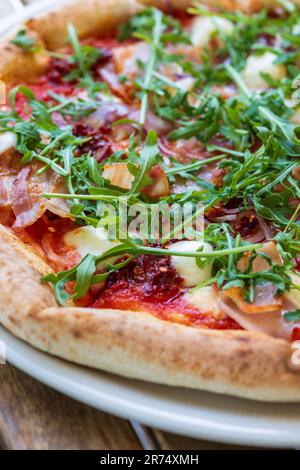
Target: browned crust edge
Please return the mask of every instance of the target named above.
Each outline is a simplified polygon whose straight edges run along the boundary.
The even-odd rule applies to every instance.
[[[136,0],[87,0],[89,1],[78,0],[74,1],[70,1],[65,5],[44,15],[42,15],[27,22],[28,27],[39,35],[45,43],[47,48],[51,50],[57,49],[61,47],[65,44],[67,33],[67,27],[70,22],[74,25],[81,39],[90,35],[100,35],[114,30],[121,22],[125,21],[137,12],[140,7]]]
[[[138,0],[142,3],[146,5],[153,6],[153,5],[165,11],[170,11],[174,10],[181,11],[185,11],[188,7],[195,6],[197,3],[201,5],[206,6],[213,9],[221,11],[230,11],[239,10],[245,13],[252,13],[260,10],[263,8],[271,8],[279,5],[279,1],[273,0]],[[300,0],[292,0],[292,2],[299,5],[300,4]]]
[[[111,310],[98,310],[74,308],[63,309],[51,308],[40,312],[26,323],[26,338],[37,347],[70,361],[132,378],[163,384],[210,391],[265,401],[300,401],[300,375],[292,372],[288,366],[290,346],[287,342],[262,335],[241,331],[213,331],[194,328],[162,321],[146,313]]]
[[[5,38],[0,43],[0,53],[1,57],[0,66],[0,79],[10,84],[14,84],[23,79],[30,81],[34,79],[41,74],[47,69],[49,62],[49,56],[45,54],[45,50],[53,50],[58,49],[65,45],[67,34],[67,28],[69,23],[73,24],[77,30],[79,37],[82,38],[89,36],[105,34],[115,29],[117,25],[126,20],[139,11],[143,7],[135,0],[77,0],[68,2],[61,7],[42,15],[28,21],[24,27],[27,31],[27,33],[33,36],[39,46],[38,52],[33,53],[25,51],[18,47],[11,44],[12,34]]]
[[[11,39],[16,35],[10,35],[0,41],[0,53],[1,57],[0,66],[0,80],[10,84],[14,84],[21,80],[31,81],[35,79],[46,70],[49,64],[49,57],[44,54],[44,50],[45,44],[36,32],[27,30],[27,34],[33,37],[39,49],[38,52],[32,53],[26,51],[12,44]]]
[[[260,334],[242,331],[211,331],[165,322],[145,313],[74,308],[59,308],[50,287],[41,283],[39,277],[50,269],[8,230],[0,225],[0,322],[13,334],[42,350],[71,361],[129,377],[160,383],[235,395],[265,401],[300,401],[300,375],[289,368],[291,345],[286,341]],[[0,67],[0,77],[7,76],[9,80],[26,76],[29,63],[34,69],[34,73],[41,73],[45,63],[40,69],[36,64],[36,58],[31,56],[18,59],[20,50],[6,43],[4,65]],[[95,5],[114,5],[114,0],[89,0],[89,2],[76,2],[78,6],[74,19],[85,25],[77,25],[82,36],[105,30],[105,23],[100,20],[90,20],[91,11],[95,12]],[[57,12],[52,16],[46,16],[29,23],[48,47],[52,47],[47,21],[51,18],[51,34],[58,26],[60,46],[64,36],[67,19]],[[122,13],[111,23],[110,27],[127,18],[128,10],[125,17]],[[85,16],[86,8],[91,4],[94,8]],[[128,1],[122,0],[121,4],[128,9]],[[68,9],[68,20],[73,22],[70,13]]]
[[[1,56],[0,69],[0,79],[8,83],[15,83],[24,77],[28,82],[45,71],[49,62],[49,57],[42,52],[46,49],[51,50],[59,49],[65,44],[68,24],[73,23],[77,30],[80,38],[92,35],[99,35],[110,32],[120,23],[136,13],[144,6],[153,5],[165,10],[184,10],[194,4],[193,0],[73,0],[69,0],[66,5],[27,21],[26,27],[30,34],[34,35],[41,48],[37,53],[28,53],[10,43],[11,37],[6,38],[0,42],[0,52]],[[248,12],[252,12],[265,6],[270,7],[276,4],[276,0],[203,0],[199,2],[220,10],[231,10],[238,9]],[[294,0],[294,3],[300,4],[300,0]]]

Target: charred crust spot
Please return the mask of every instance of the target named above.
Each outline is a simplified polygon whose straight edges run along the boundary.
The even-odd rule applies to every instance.
[[[74,337],[74,338],[78,339],[82,338],[83,335],[82,334],[81,330],[80,330],[76,328],[77,329],[73,329],[72,333]]]

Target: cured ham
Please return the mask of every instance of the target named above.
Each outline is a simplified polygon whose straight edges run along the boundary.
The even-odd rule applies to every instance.
[[[128,168],[128,164],[125,162],[118,163],[108,164],[104,166],[104,170],[102,175],[105,179],[109,180],[112,185],[123,189],[130,190],[132,186],[134,180],[134,176],[130,172]],[[147,196],[151,198],[158,198],[169,195],[170,190],[169,181],[161,167],[157,165],[150,170],[149,176],[153,181],[153,183],[143,189],[142,192]]]
[[[65,200],[57,199],[52,199],[48,200],[43,197],[43,193],[66,192],[64,181],[56,174],[50,170],[45,171],[40,174],[36,172],[40,169],[40,165],[36,164],[29,166],[22,166],[16,150],[0,154],[0,207],[6,209],[7,217],[7,221],[10,220],[15,230],[20,230],[33,224],[48,210],[53,213],[62,217],[69,217],[70,215],[68,204]]]
[[[273,312],[256,314],[254,315],[248,314],[239,309],[230,299],[221,297],[219,301],[220,309],[227,315],[238,323],[243,328],[249,331],[253,331],[267,334],[274,337],[290,339],[292,331],[295,326],[293,323],[285,322],[281,311],[277,310]]]
[[[223,296],[233,301],[242,312],[249,314],[257,314],[277,311],[281,309],[283,305],[282,297],[276,296],[276,288],[273,284],[269,283],[265,283],[254,288],[254,297],[253,302],[247,302],[244,298],[243,290],[238,287],[232,287],[229,289],[223,291]]]

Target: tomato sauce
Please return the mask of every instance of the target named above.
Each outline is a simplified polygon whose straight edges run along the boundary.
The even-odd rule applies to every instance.
[[[188,303],[185,296],[186,292],[181,278],[173,267],[169,257],[158,257],[150,255],[141,255],[125,267],[111,274],[106,281],[100,285],[92,286],[88,294],[77,303],[82,306],[102,309],[107,308],[148,312],[164,320],[199,327],[213,329],[240,329],[239,324],[227,317],[219,320]],[[47,212],[36,223],[17,234],[22,240],[42,256],[52,269],[57,272],[72,268],[80,262],[81,258],[75,247],[65,246],[64,237],[66,233],[79,226],[69,219],[63,219]],[[50,104],[54,100],[49,94],[50,90],[56,94],[71,97],[79,93],[80,89],[72,82],[68,81],[64,78],[72,71],[72,65],[64,59],[52,59],[48,72],[35,83],[30,86],[36,98]],[[83,136],[88,136],[90,139],[80,153],[85,153],[90,150],[96,150],[102,154],[100,160],[111,153],[111,139],[104,133],[103,129],[93,130],[81,122],[75,123],[74,135]],[[85,42],[101,49],[101,55],[93,71],[97,76],[100,68],[112,59],[112,49],[120,44],[114,39],[101,39]],[[24,119],[29,118],[31,111],[26,98],[19,92],[16,97],[16,110]],[[189,16],[179,18],[184,23],[189,21]],[[73,286],[71,282],[67,287],[68,292],[72,291]],[[57,115],[57,119],[69,119]]]
[[[107,308],[148,312],[153,314],[164,320],[212,329],[240,329],[239,325],[234,321],[226,317],[225,319],[216,319],[211,315],[207,314],[189,303],[185,297],[186,290],[183,285],[183,281],[172,265],[169,257],[159,257],[151,255],[141,255],[124,268],[110,275],[102,290],[97,293],[96,297],[88,306],[95,308]]]
[[[185,295],[187,290],[183,287],[183,280],[172,266],[170,257],[159,257],[152,255],[140,255],[127,266],[111,274],[105,282],[99,285],[92,286],[88,294],[77,302],[78,306],[102,309],[115,309],[148,312],[164,320],[182,324],[211,329],[240,329],[239,325],[233,320],[228,317],[218,319],[189,303]],[[18,232],[19,238],[42,256],[52,269],[57,272],[72,268],[80,262],[81,257],[74,247],[66,246],[63,235],[79,226],[69,219],[62,219],[47,212],[42,218],[22,232]],[[67,286],[68,293],[72,292],[73,284]]]
[[[53,270],[57,272],[70,269],[79,263],[81,259],[78,252],[73,248],[67,246],[64,242],[64,235],[68,232],[78,227],[79,226],[69,219],[65,219],[55,216],[47,212],[47,213],[31,226],[26,228],[26,230],[17,234],[22,240],[25,243],[33,246],[34,249],[38,248],[39,252]]]
[[[205,313],[188,303],[182,292],[172,299],[165,301],[159,301],[155,294],[156,288],[153,289],[153,295],[148,294],[145,298],[143,286],[133,287],[132,283],[129,281],[126,283],[117,282],[111,287],[106,286],[95,301],[89,306],[93,308],[104,308],[148,312],[164,320],[182,324],[211,329],[218,329],[222,330],[229,329],[241,329],[239,325],[233,320],[228,317],[221,319],[216,319],[210,314]]]
[[[172,265],[169,257],[157,257],[153,255],[141,255],[126,267],[114,273],[109,277],[103,290],[91,306],[97,308],[110,308],[150,312],[162,319],[170,321],[208,328],[223,329],[229,328],[232,329],[239,327],[229,319],[221,320],[217,320],[201,311],[187,302],[184,296],[185,290],[182,279]]]

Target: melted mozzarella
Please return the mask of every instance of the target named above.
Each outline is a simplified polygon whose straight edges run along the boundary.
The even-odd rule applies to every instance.
[[[219,295],[217,291],[211,286],[206,286],[195,290],[194,292],[186,294],[186,299],[188,303],[198,308],[201,312],[205,314],[209,314],[218,319],[222,319],[225,315],[221,310],[218,303]]]
[[[194,46],[198,46],[202,47],[206,46],[209,42],[211,37],[215,32],[220,31],[230,36],[234,28],[233,23],[228,20],[222,18],[217,16],[211,16],[209,17],[200,17],[195,19],[193,23],[192,34],[192,42]]]
[[[294,288],[284,294],[284,296],[293,306],[294,304],[296,308],[300,308],[300,290]],[[294,284],[298,286],[300,286],[300,276],[293,274],[291,276],[293,283]]]
[[[143,42],[139,42],[132,45],[115,48],[114,53],[114,61],[117,73],[126,75],[131,77],[135,75],[139,72],[139,68],[138,63],[139,61],[145,64],[149,61],[151,55],[151,51],[150,47],[147,43]]]
[[[176,84],[176,88],[174,87],[169,87],[167,88],[168,92],[172,95],[174,95],[178,89],[179,89],[184,92],[191,92],[195,84],[195,79],[192,77],[186,77],[178,80],[174,80]]]
[[[292,290],[284,294],[284,310],[278,310],[274,312],[269,312],[257,314],[248,314],[243,312],[230,300],[221,295],[219,299],[219,308],[230,317],[239,323],[239,325],[249,331],[254,331],[264,333],[276,337],[290,339],[294,327],[298,327],[300,326],[299,322],[290,322],[285,320],[283,315],[284,311],[290,311],[294,309],[300,308],[300,292],[297,288]],[[300,276],[292,274],[291,276],[294,284],[300,286]]]
[[[5,132],[1,134],[0,135],[0,154],[1,154],[13,148],[16,148],[17,143],[17,139],[15,134],[11,132]]]
[[[268,88],[268,84],[263,77],[262,73],[268,74],[275,80],[281,79],[285,77],[286,73],[285,66],[273,63],[277,60],[277,55],[271,52],[266,52],[261,55],[250,55],[247,60],[245,69],[242,74],[245,83],[249,89],[256,90],[260,90]]]
[[[197,266],[195,258],[191,257],[179,256],[174,256],[174,254],[171,258],[174,267],[178,273],[183,279],[186,287],[193,287],[202,282],[206,281],[211,277],[212,267],[212,262],[203,268]],[[213,251],[212,246],[202,241],[180,241],[169,246],[169,250],[177,252],[196,252],[202,246],[204,252],[209,252]]]
[[[75,247],[81,256],[84,257],[88,254],[100,256],[107,251],[112,248],[119,244],[118,242],[109,240],[106,231],[102,227],[96,228],[89,226],[85,226],[74,230],[66,234],[64,238],[66,245],[70,246]]]

